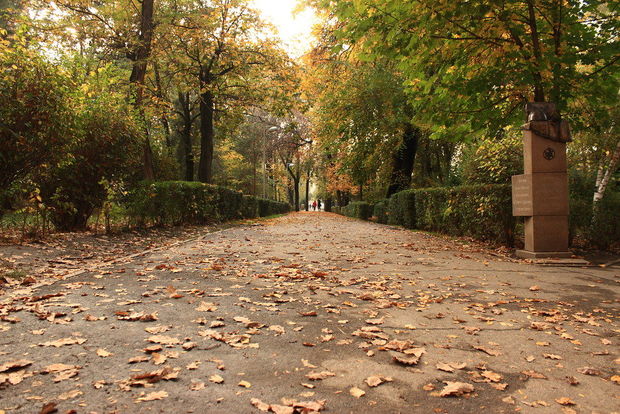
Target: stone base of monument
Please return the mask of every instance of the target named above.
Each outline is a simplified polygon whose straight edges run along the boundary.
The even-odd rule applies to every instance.
[[[570,130],[567,122],[561,118],[554,103],[535,102],[526,104],[527,123],[523,125],[524,137],[524,174],[512,176],[512,188],[513,216],[524,217],[525,249],[517,251],[517,257],[535,260],[539,259],[554,258],[567,259],[573,256],[568,250],[569,230],[569,188],[567,168],[566,143],[571,141]]]
[[[572,258],[573,253],[569,251],[561,252],[536,252],[524,250],[517,250],[515,255],[519,258],[526,259],[542,259],[559,258],[563,259],[568,258]]]

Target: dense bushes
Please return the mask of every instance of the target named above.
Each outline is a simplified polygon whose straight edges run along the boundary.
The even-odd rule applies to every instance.
[[[488,139],[467,145],[463,151],[460,167],[460,175],[463,183],[474,184],[511,184],[511,176],[521,174],[523,170],[523,142],[521,136],[517,134],[513,134],[501,139],[496,140]]]
[[[595,180],[594,176],[575,169],[572,169],[569,176],[570,196],[570,206],[569,227],[571,243],[580,244],[584,242],[588,245],[605,250],[613,243],[620,242],[620,221],[619,217],[620,207],[620,193],[617,186],[609,185],[604,198],[598,203],[596,214],[594,214],[592,184]]]
[[[601,249],[607,249],[611,244],[620,242],[620,193],[610,193],[607,197],[600,201],[596,212],[593,216],[591,224],[586,235],[587,240],[593,245]]]
[[[578,193],[571,194],[569,224],[571,243],[579,236],[580,241],[585,241],[587,244],[600,249],[606,249],[613,243],[620,242],[620,219],[618,218],[620,213],[620,193],[609,192],[597,205],[596,214],[593,208],[593,203],[592,196]]]
[[[17,42],[14,48],[3,48],[0,42],[0,66],[2,70],[0,74],[0,198],[9,197],[5,192],[15,180],[26,178],[29,173],[44,164],[55,164],[65,150],[70,138],[67,132],[71,127],[73,122],[71,116],[69,79],[58,71],[53,65],[48,63]]]
[[[503,243],[510,246],[514,245],[517,219],[512,216],[512,198],[510,185],[488,184],[479,185],[405,190],[395,194],[389,199],[380,201],[375,204],[373,214],[379,223],[398,225],[408,228],[430,231],[459,236],[469,236],[477,239]],[[620,241],[620,221],[617,216],[620,209],[620,194],[616,192],[609,192],[599,205],[595,215],[593,212],[591,192],[581,191],[571,181],[570,217],[569,218],[571,239],[577,236],[591,246],[606,249],[613,243]],[[341,208],[342,214],[353,217],[364,218],[358,211],[363,203],[357,202]]]
[[[411,229],[416,228],[416,219],[415,190],[406,190],[395,194],[389,199],[388,210],[388,224],[396,225],[400,225]]]
[[[286,213],[290,211],[290,206],[288,203],[275,201],[261,198],[258,198],[258,208],[259,206],[258,215],[260,217],[266,217],[278,214],[282,214]]]
[[[0,41],[0,66],[4,69],[0,75],[0,167],[0,209],[21,204],[36,196],[41,204],[41,212],[52,221],[58,230],[82,230],[95,209],[101,208],[108,195],[107,185],[128,181],[129,176],[140,170],[141,149],[140,144],[142,132],[123,89],[109,85],[118,74],[107,66],[91,73],[79,60],[63,62],[71,67],[61,68],[47,61],[44,56],[28,46],[28,40],[18,36],[7,49]],[[12,190],[12,184],[30,191],[16,196]]]
[[[368,220],[372,214],[373,209],[369,203],[361,201],[356,202],[352,202],[345,206],[342,211],[344,215],[349,217],[356,218],[364,220]]]
[[[245,218],[251,218],[258,217],[260,212],[259,205],[259,199],[255,197],[248,195],[243,195],[241,206],[241,216]]]
[[[516,221],[512,214],[511,185],[474,185],[446,188],[436,188],[415,190],[415,227],[419,229],[461,236],[469,236],[482,240],[488,240],[513,245]]]
[[[418,229],[439,232],[459,236],[469,236],[479,239],[500,242],[510,245],[514,244],[514,236],[516,221],[512,214],[511,185],[475,185],[473,186],[447,187],[410,190],[406,190],[395,194],[388,200],[381,201],[375,206],[374,213],[378,222],[399,225],[412,229]],[[349,215],[353,212],[360,210],[362,205],[370,206],[366,203],[350,203],[344,210],[345,215]]]
[[[288,204],[269,200],[260,199],[250,196],[245,196],[238,192],[222,187],[195,182],[183,182],[173,181],[167,182],[143,183],[125,197],[123,203],[127,208],[128,215],[140,224],[150,223],[163,225],[202,224],[245,218],[252,218],[284,213],[290,210]]]
[[[373,210],[373,215],[376,219],[378,223],[384,224],[388,224],[388,217],[389,199],[383,199],[375,204]]]
[[[108,195],[107,183],[114,183],[127,181],[134,171],[140,169],[141,141],[139,127],[131,116],[131,109],[116,97],[111,97],[100,94],[96,98],[88,99],[75,115],[75,126],[71,131],[71,141],[68,147],[68,154],[56,165],[41,168],[34,178],[40,188],[42,197],[50,213],[50,219],[59,230],[80,230],[86,228],[87,222],[94,210],[102,206]]]

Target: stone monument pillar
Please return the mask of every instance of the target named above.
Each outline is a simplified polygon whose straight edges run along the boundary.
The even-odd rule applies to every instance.
[[[571,139],[568,123],[560,118],[554,104],[548,103],[530,103],[526,105],[527,121],[524,127],[524,174],[512,177],[513,216],[525,217],[525,250],[517,250],[517,256],[523,258],[562,258],[571,257],[568,247],[569,231],[568,224],[569,202],[566,145]]]

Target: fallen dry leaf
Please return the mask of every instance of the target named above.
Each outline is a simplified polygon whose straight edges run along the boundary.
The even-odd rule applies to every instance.
[[[151,358],[152,360],[155,365],[159,365],[163,364],[167,361],[167,357],[164,355],[160,353],[155,352],[151,354]]]
[[[207,302],[202,301],[200,304],[196,309],[196,311],[203,312],[215,312],[218,308],[215,303]]]
[[[53,364],[46,367],[42,372],[44,374],[54,373],[56,374],[53,379],[54,382],[60,382],[78,375],[80,367],[75,365],[57,364]]]
[[[502,379],[502,375],[499,374],[492,371],[490,371],[486,370],[488,371],[483,371],[481,375],[485,378],[492,382],[500,382]]]
[[[531,378],[540,379],[547,379],[547,377],[543,374],[533,370],[527,370],[520,372],[527,377]]]
[[[437,369],[443,371],[453,373],[455,370],[455,368],[454,368],[448,364],[444,363],[437,363],[436,366]]]
[[[352,387],[349,391],[349,392],[353,397],[358,398],[359,398],[365,395],[366,393],[366,392],[357,387]]]
[[[488,347],[480,346],[473,346],[474,349],[481,351],[491,356],[498,356],[502,354],[499,350],[496,350]]]
[[[410,357],[404,357],[400,355],[393,355],[392,360],[395,362],[405,365],[409,366],[418,364],[421,354],[420,356],[416,355],[414,355]]]
[[[561,405],[565,406],[569,406],[576,405],[576,404],[574,401],[567,397],[562,397],[554,400]]]
[[[224,379],[219,375],[216,374],[209,377],[209,381],[213,383],[220,384],[224,382]]]
[[[53,341],[51,341],[39,344],[39,346],[49,346],[58,347],[70,345],[81,344],[86,343],[87,339],[79,337],[80,338],[71,337],[69,338],[65,338]]]
[[[119,320],[149,322],[158,320],[157,312],[149,314],[142,312],[132,312],[117,311],[115,314]]]
[[[329,371],[324,371],[320,372],[311,372],[305,376],[307,377],[307,378],[314,381],[318,380],[322,380],[326,378],[335,376],[336,374]]]
[[[57,403],[51,402],[50,403],[46,403],[42,408],[39,414],[53,414],[58,412],[57,405]]]
[[[142,397],[138,397],[136,401],[141,402],[153,401],[157,400],[161,400],[168,397],[169,394],[165,391],[159,391],[155,392],[152,392]]]
[[[386,382],[391,382],[394,380],[390,377],[383,376],[381,375],[373,375],[365,379],[365,383],[370,387],[376,387]]]
[[[459,382],[444,381],[446,385],[442,391],[440,391],[439,396],[443,397],[454,396],[460,396],[464,394],[473,392],[475,388],[472,384]]]
[[[181,343],[181,341],[177,338],[161,335],[153,335],[155,336],[151,336],[147,339],[149,342],[156,343],[163,345],[171,346],[172,345],[177,345]]]
[[[602,373],[600,370],[590,367],[583,367],[576,370],[580,373],[585,375],[598,376],[602,375]]]
[[[60,394],[57,398],[61,400],[67,400],[72,399],[78,396],[83,394],[83,392],[79,390],[76,389],[76,390],[67,391],[67,392]]]
[[[203,389],[206,388],[206,384],[203,382],[192,382],[191,387],[190,385],[190,390],[194,391],[198,391]]]
[[[273,405],[270,405],[270,410],[275,414],[292,414],[296,411],[293,407],[280,405],[275,404],[271,404]]]
[[[131,364],[149,361],[149,357],[145,355],[141,355],[139,356],[133,357],[128,360],[128,363]]]
[[[158,334],[163,333],[169,330],[172,327],[168,326],[158,325],[159,326],[149,327],[145,328],[144,330],[149,333],[154,334]]]
[[[22,359],[5,363],[1,365],[0,366],[0,373],[5,372],[7,372],[24,368],[31,365],[33,361]]]
[[[270,411],[270,405],[265,403],[260,400],[256,398],[252,398],[250,401],[252,405],[261,411],[266,412]]]
[[[104,358],[113,355],[113,354],[106,350],[99,348],[101,349],[97,349],[96,354],[100,357]]]

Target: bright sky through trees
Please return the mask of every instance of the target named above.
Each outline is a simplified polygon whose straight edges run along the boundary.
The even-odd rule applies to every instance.
[[[292,57],[300,57],[306,52],[310,50],[313,39],[312,33],[312,26],[318,22],[318,19],[311,8],[307,8],[301,12],[295,13],[295,10],[298,0],[253,0],[252,2],[255,8],[259,10],[265,20],[275,25],[286,49]]]

